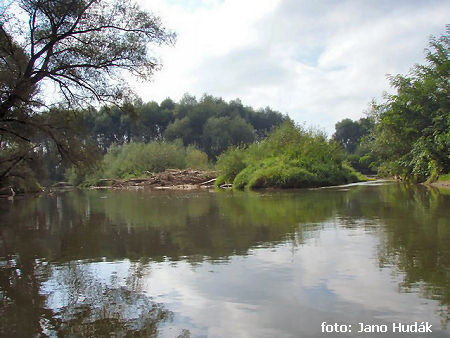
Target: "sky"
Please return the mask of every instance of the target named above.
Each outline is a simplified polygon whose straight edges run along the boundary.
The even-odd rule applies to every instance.
[[[440,36],[445,32],[445,25],[450,23],[450,1],[442,0],[373,0],[319,0],[140,0],[141,7],[160,17],[167,28],[177,33],[177,42],[173,47],[163,46],[152,46],[152,53],[160,58],[164,67],[154,75],[151,83],[135,83],[137,93],[145,101],[161,101],[168,97],[178,101],[186,92],[199,98],[206,93],[227,101],[239,98],[243,103],[256,109],[268,107],[287,114],[298,123],[321,129],[332,135],[335,123],[345,118],[358,119],[364,116],[372,99],[382,100],[384,92],[393,92],[386,75],[407,74],[415,63],[425,63],[424,52],[431,35]]]

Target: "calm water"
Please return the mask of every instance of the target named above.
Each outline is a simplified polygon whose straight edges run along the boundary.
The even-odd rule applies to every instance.
[[[0,202],[0,336],[10,337],[53,336],[77,337],[81,336],[240,337],[406,337],[450,337],[450,196],[421,187],[376,183],[376,184],[324,189],[281,192],[247,193],[116,191],[71,192],[49,197]],[[415,335],[392,333],[392,323],[410,324],[416,321],[431,324],[433,333]],[[321,322],[351,326],[352,333],[321,334]],[[388,333],[358,333],[359,323],[387,325]]]

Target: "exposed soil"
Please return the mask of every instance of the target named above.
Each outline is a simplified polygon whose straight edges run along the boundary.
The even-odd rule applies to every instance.
[[[450,189],[450,180],[445,180],[447,181],[440,181],[434,182],[430,184],[431,186],[439,188]]]
[[[187,169],[183,170],[173,169],[167,169],[166,171],[159,173],[151,173],[146,177],[142,178],[122,179],[101,179],[98,186],[91,187],[91,189],[134,189],[147,188],[160,189],[183,190],[188,190],[210,188],[214,186],[214,182],[217,175],[215,171],[208,171]]]

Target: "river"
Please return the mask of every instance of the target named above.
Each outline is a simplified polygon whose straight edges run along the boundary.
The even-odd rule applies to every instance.
[[[55,336],[74,337],[123,337],[127,336],[192,337],[396,337],[406,336],[396,331],[401,324],[412,328],[427,324],[432,332],[405,335],[411,337],[449,337],[450,301],[450,195],[423,187],[389,182],[375,182],[334,188],[285,191],[246,192],[90,191],[74,191],[47,196],[0,202],[0,336],[11,337]],[[383,333],[358,332],[362,327]]]

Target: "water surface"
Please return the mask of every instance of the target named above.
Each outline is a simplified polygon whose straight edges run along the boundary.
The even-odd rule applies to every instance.
[[[75,191],[53,196],[2,202],[0,209],[0,336],[63,336],[256,337],[391,337],[403,336],[392,332],[392,323],[429,322],[433,333],[407,336],[448,337],[450,293],[450,196],[422,187],[393,184],[376,183],[324,189],[287,191],[267,191],[260,193],[233,192]],[[344,334],[325,334],[320,331],[322,322],[351,325],[353,332]],[[359,323],[387,325],[389,332],[381,334],[358,333]]]

